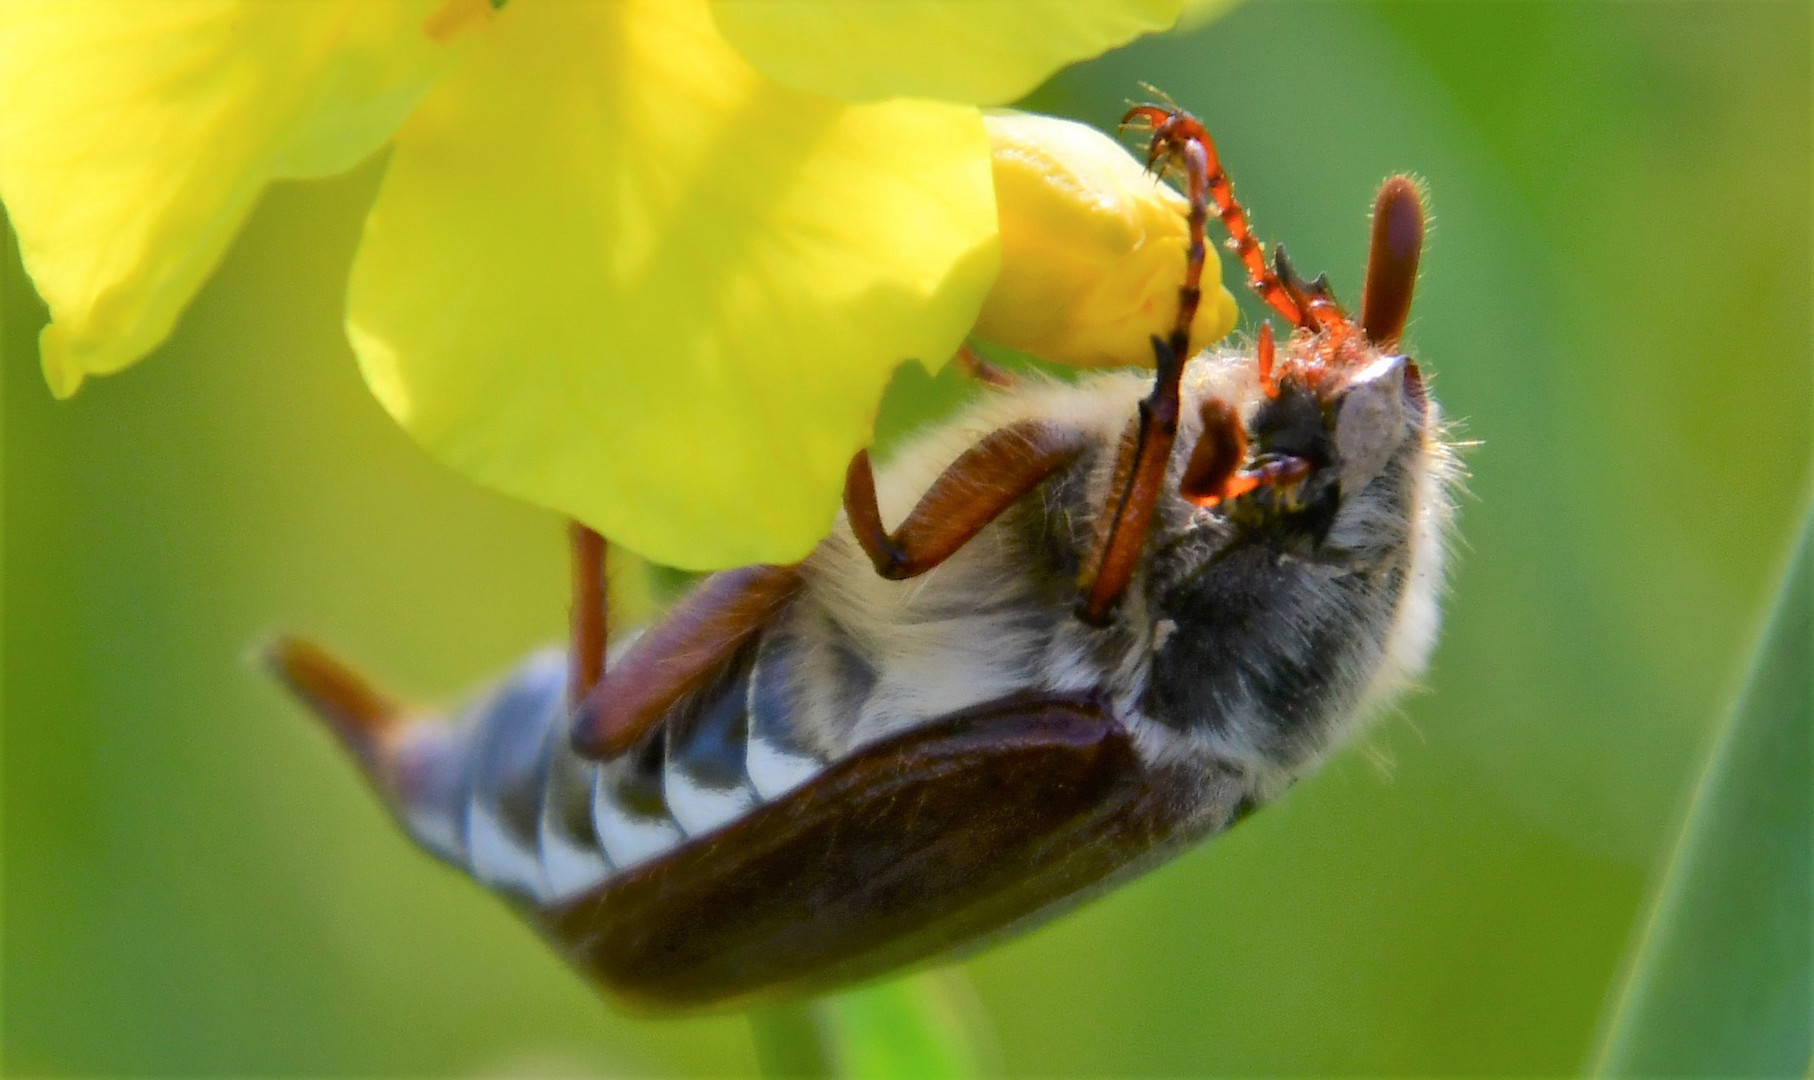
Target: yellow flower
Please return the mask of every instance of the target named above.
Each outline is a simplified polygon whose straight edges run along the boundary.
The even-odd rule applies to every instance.
[[[86,375],[117,372],[160,343],[219,258],[269,179],[322,176],[345,170],[382,146],[453,58],[448,48],[421,32],[434,0],[392,5],[348,1],[300,4],[8,0],[0,6],[0,194],[19,240],[24,263],[53,316],[40,344],[45,375],[57,396],[73,394]]]
[[[1065,365],[1107,367],[1151,363],[1150,335],[1168,330],[1177,308],[1183,253],[1188,242],[1186,199],[1159,183],[1115,141],[1084,125],[1031,114],[997,112],[986,117],[992,144],[1003,266],[974,327],[976,335]],[[1219,284],[1219,264],[1212,259],[1205,267],[1204,294],[1191,328],[1194,343],[1210,343],[1230,331],[1237,316],[1233,299]]]
[[[941,364],[985,313],[983,332],[1066,360],[1062,318],[1027,336],[986,313],[1079,293],[1037,281],[1049,260],[1023,258],[1076,222],[1100,254],[1143,247],[1150,207],[1118,234],[1095,209],[1070,215],[1059,200],[1017,209],[1014,199],[1041,186],[991,167],[991,133],[975,105],[1014,98],[1058,66],[1172,22],[1181,0],[908,0],[855,4],[805,0],[290,0],[6,0],[0,7],[0,191],[29,272],[52,313],[40,343],[46,377],[58,396],[135,361],[163,340],[270,180],[329,175],[393,146],[348,286],[348,333],[369,386],[391,414],[433,455],[492,487],[568,513],[655,560],[696,569],[799,557],[829,526],[847,458],[868,440],[880,389],[903,358]],[[1098,338],[1139,339],[1130,356],[1093,341],[1080,362],[1146,362],[1144,334],[1123,333],[1141,318],[1083,310]],[[1046,228],[1028,244],[1017,221]],[[996,283],[1006,237],[1008,273]]]

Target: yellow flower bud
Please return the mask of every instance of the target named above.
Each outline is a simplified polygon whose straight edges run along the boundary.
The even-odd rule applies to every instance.
[[[1154,359],[1149,337],[1168,333],[1175,318],[1188,241],[1187,200],[1151,175],[1118,143],[1092,128],[1076,122],[1025,113],[997,112],[985,116],[991,141],[1002,253],[1001,273],[985,301],[975,331],[978,337],[1062,364],[1086,367],[1150,365]],[[1221,283],[1220,264],[1212,256],[1204,269],[1201,302],[1191,328],[1192,343],[1201,346],[1224,336],[1235,323],[1235,303]]]

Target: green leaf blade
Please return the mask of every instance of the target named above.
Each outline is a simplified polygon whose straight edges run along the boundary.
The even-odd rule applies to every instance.
[[[1807,1075],[1814,1050],[1814,748],[1811,742],[1814,687],[1814,519],[1813,514],[1805,521],[1795,557],[1747,683],[1699,782],[1667,874],[1606,1029],[1594,1072],[1606,1076],[1701,1075]]]

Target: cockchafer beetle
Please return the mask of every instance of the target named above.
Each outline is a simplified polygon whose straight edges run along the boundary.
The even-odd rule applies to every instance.
[[[1190,246],[1173,332],[1153,342],[1157,375],[1112,372],[1068,384],[1005,376],[971,359],[990,386],[971,411],[919,438],[877,476],[866,451],[851,461],[838,527],[800,564],[750,566],[709,576],[655,625],[606,655],[602,539],[575,525],[572,648],[534,657],[455,721],[413,717],[314,646],[286,638],[269,650],[276,672],[331,727],[417,842],[510,900],[578,968],[619,1001],[651,1007],[730,1005],[824,991],[1025,929],[1225,828],[1319,762],[1422,668],[1435,640],[1454,458],[1417,365],[1397,347],[1407,319],[1425,228],[1418,188],[1397,176],[1378,191],[1360,318],[1349,317],[1323,280],[1302,281],[1279,248],[1269,265],[1201,124],[1175,107],[1139,106],[1123,122],[1151,132],[1147,167],[1182,179],[1190,204]],[[1263,324],[1250,351],[1190,349],[1212,208],[1261,298],[1293,328],[1281,347]]]

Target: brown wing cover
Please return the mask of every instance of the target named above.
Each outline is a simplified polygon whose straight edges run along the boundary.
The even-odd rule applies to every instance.
[[[575,964],[626,1004],[658,1008],[738,1005],[823,991],[940,954],[1000,930],[1047,906],[1089,888],[1180,836],[1185,819],[1201,818],[1144,769],[1125,730],[1093,702],[1046,697],[1003,702],[959,713],[859,752],[795,792],[568,905],[538,913],[545,929]],[[1219,827],[1227,813],[1210,815]]]

